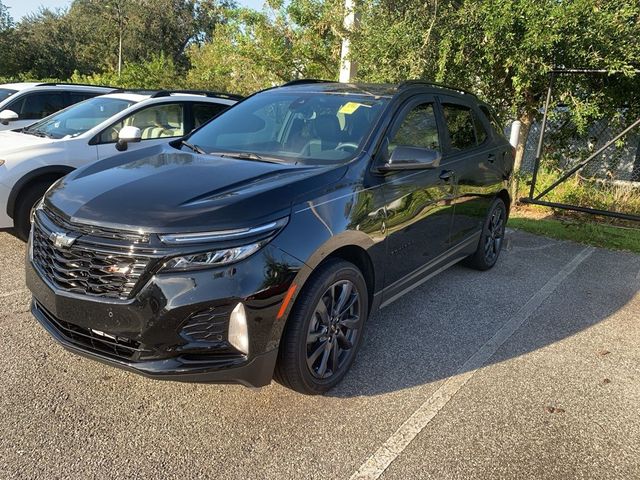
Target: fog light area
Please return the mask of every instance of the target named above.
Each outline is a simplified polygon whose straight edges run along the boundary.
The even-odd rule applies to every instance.
[[[246,319],[245,309],[242,303],[238,303],[231,313],[229,324],[229,331],[228,335],[229,339],[229,343],[242,353],[248,354],[249,350],[249,346],[248,331]]]

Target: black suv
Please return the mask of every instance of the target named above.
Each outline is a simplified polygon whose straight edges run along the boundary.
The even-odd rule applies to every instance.
[[[462,260],[481,270],[493,267],[500,253],[510,202],[507,185],[513,166],[513,152],[489,107],[467,92],[418,81],[396,85],[351,85],[308,80],[295,82],[254,94],[186,137],[172,143],[124,153],[74,171],[53,186],[36,209],[27,262],[27,282],[33,294],[32,313],[56,340],[74,352],[155,378],[199,382],[236,382],[257,387],[268,384],[274,375],[282,383],[303,393],[323,393],[341,380],[354,360],[369,313],[401,297],[440,271]]]

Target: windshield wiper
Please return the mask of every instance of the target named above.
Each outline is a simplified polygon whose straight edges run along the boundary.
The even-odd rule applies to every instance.
[[[190,149],[196,153],[201,154],[206,154],[206,152],[196,145],[191,144],[185,141],[186,140],[181,140],[180,143],[181,145],[185,146]]]
[[[28,134],[36,136],[43,138],[50,138],[50,136],[46,133],[40,130],[34,129],[35,130],[27,129],[23,129],[22,132]]]
[[[240,152],[222,151],[217,152],[209,152],[208,155],[212,155],[221,157],[226,158],[231,158],[247,160],[252,160],[265,162],[272,163],[287,163],[282,160],[274,157],[268,157],[262,156],[252,152]]]

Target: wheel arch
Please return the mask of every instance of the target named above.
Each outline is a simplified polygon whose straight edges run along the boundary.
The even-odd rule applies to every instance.
[[[9,195],[6,208],[7,214],[12,218],[14,218],[15,209],[21,195],[25,190],[27,188],[34,183],[50,179],[51,183],[73,171],[73,167],[62,165],[55,165],[51,166],[47,166],[36,169],[26,174],[15,183]]]
[[[512,200],[510,195],[507,189],[503,189],[497,193],[496,197],[502,199],[504,202],[506,206],[507,211],[506,212],[507,218],[509,217],[510,209],[511,208]]]

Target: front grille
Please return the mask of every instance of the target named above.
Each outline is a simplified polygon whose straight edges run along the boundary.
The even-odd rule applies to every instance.
[[[144,348],[140,342],[124,337],[110,334],[86,328],[58,319],[41,305],[35,302],[35,308],[43,314],[50,325],[69,341],[79,346],[84,347],[89,350],[127,361],[134,361],[139,359],[151,351]]]
[[[118,248],[94,244],[82,237],[69,247],[56,247],[50,238],[53,228],[48,229],[42,224],[47,223],[56,226],[50,218],[42,218],[43,213],[39,212],[33,227],[33,263],[44,278],[59,289],[74,293],[100,297],[125,300],[130,297],[131,293],[150,261],[150,257],[135,253],[123,246]]]

